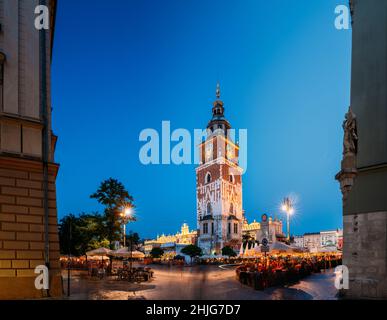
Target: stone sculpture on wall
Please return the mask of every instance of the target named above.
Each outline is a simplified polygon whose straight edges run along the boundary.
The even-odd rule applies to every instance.
[[[345,120],[343,124],[344,134],[343,153],[344,157],[348,154],[356,154],[357,152],[357,144],[358,140],[356,122],[356,117],[354,113],[353,112],[351,107],[349,107],[349,111],[348,112],[345,116]]]
[[[341,171],[337,174],[335,178],[340,182],[340,186],[343,197],[343,205],[345,205],[349,193],[352,188],[355,179],[357,174],[356,161],[356,156],[358,149],[358,142],[357,127],[356,116],[353,112],[351,106],[345,116],[345,120],[343,123],[344,136],[343,143],[343,158],[341,162]]]

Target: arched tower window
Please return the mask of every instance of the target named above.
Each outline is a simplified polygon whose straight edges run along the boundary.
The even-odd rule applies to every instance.
[[[212,215],[212,207],[210,202],[208,202],[207,205],[207,212],[206,210],[207,215]]]
[[[229,182],[234,183],[235,181],[234,175],[231,173],[229,176]]]
[[[231,215],[232,213],[233,215],[234,211],[233,203],[230,204],[230,208],[229,211]]]
[[[208,172],[205,177],[205,183],[207,184],[211,182],[211,174]]]

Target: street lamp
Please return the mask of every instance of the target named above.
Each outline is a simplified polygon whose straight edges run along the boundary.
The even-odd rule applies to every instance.
[[[287,213],[287,239],[289,242],[290,238],[290,215],[294,213],[294,206],[292,201],[289,197],[285,197],[283,200],[281,207],[281,210]]]
[[[132,217],[132,208],[130,207],[126,207],[122,213],[121,212],[121,216],[123,221],[123,246],[126,247],[126,225],[128,222]]]

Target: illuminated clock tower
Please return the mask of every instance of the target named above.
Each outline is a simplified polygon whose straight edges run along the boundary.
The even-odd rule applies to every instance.
[[[231,126],[224,116],[224,110],[223,103],[220,99],[220,89],[218,84],[216,93],[217,99],[213,104],[212,113],[212,118],[207,126],[207,135],[206,140],[199,145],[200,163],[196,170],[197,217],[197,225],[199,232],[198,244],[202,249],[204,254],[221,254],[221,249],[225,246],[230,246],[238,251],[242,238],[242,224],[243,220],[242,199],[242,181],[241,177],[242,171],[238,163],[239,147],[231,140],[229,132]]]

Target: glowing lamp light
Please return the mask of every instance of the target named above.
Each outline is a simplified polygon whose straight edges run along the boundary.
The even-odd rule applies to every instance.
[[[127,207],[124,211],[125,216],[130,216],[132,213],[132,209],[128,207],[128,209]]]
[[[287,198],[284,198],[282,203],[281,206],[281,210],[284,212],[286,212],[287,224],[287,239],[290,240],[290,215],[294,214],[295,211],[293,201],[290,197],[285,197]]]

